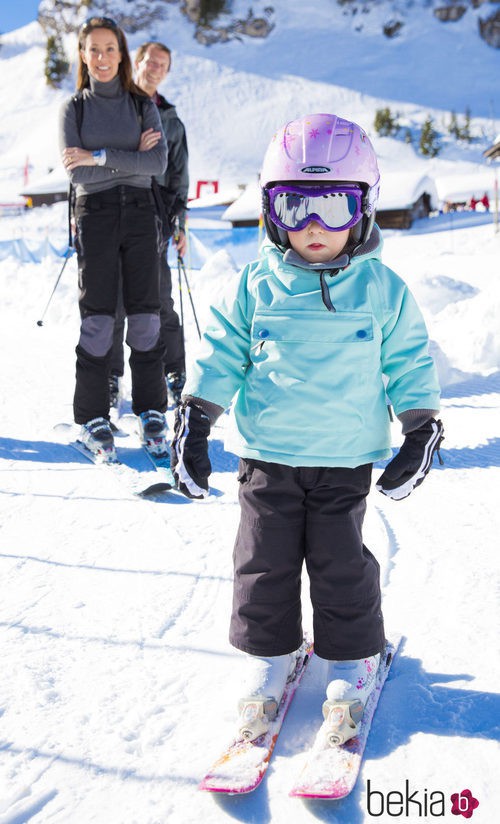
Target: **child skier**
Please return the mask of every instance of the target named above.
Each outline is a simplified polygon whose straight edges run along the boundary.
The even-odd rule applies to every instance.
[[[274,717],[303,638],[301,620],[301,572],[304,561],[310,578],[315,653],[329,662],[326,700],[322,710],[331,740],[341,742],[355,735],[366,699],[374,686],[381,651],[385,644],[378,562],[362,541],[362,527],[373,462],[391,457],[388,397],[402,425],[404,444],[377,481],[377,489],[395,500],[405,497],[425,478],[442,438],[442,423],[434,419],[439,409],[439,387],[422,315],[404,282],[380,261],[381,237],[374,221],[379,189],[379,173],[374,149],[362,128],[332,114],[313,114],[288,123],[276,133],[265,155],[261,175],[263,215],[269,242],[262,249],[258,260],[246,266],[217,306],[213,306],[201,351],[188,376],[182,407],[177,412],[171,459],[180,490],[192,498],[207,496],[210,470],[207,441],[211,425],[233,400],[234,428],[226,447],[240,456],[239,478],[240,522],[234,550],[234,582],[230,642],[249,655],[252,664],[247,693],[242,697],[240,723],[246,737],[258,737]],[[246,708],[257,700],[261,706],[249,729]]]

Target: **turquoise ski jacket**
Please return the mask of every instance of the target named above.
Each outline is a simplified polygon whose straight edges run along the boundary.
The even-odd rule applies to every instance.
[[[229,286],[219,304],[212,306],[201,349],[190,371],[184,393],[227,408],[232,404],[232,422],[226,440],[226,449],[242,457],[295,466],[330,466],[353,467],[391,457],[389,401],[397,414],[414,409],[439,410],[439,388],[435,367],[428,351],[428,335],[420,310],[405,283],[379,259],[382,243],[376,226],[372,251],[356,255],[345,269],[323,276],[335,311],[328,310],[321,295],[320,272],[295,256],[292,263],[273,244],[264,247],[258,260],[249,264]]]

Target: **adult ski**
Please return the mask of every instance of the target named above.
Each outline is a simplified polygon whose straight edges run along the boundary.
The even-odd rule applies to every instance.
[[[157,474],[163,477],[163,485],[172,489],[176,488],[176,482],[171,468],[170,455],[168,448],[161,454],[157,454],[152,452],[144,446],[142,448]]]
[[[68,444],[86,459],[95,465],[104,467],[113,472],[118,479],[127,486],[130,492],[140,497],[146,497],[161,494],[174,489],[175,483],[170,469],[155,462],[143,446],[136,449],[127,449],[129,463],[119,458],[121,450],[117,452],[117,457],[112,458],[101,455],[96,455],[77,439]],[[131,452],[137,454],[130,458]]]
[[[326,799],[334,800],[343,798],[349,794],[356,784],[373,718],[381,693],[400,643],[400,637],[392,642],[388,641],[382,654],[375,687],[367,701],[360,724],[359,734],[342,745],[329,745],[324,725],[319,729],[312,747],[306,757],[306,761],[301,772],[290,793],[294,797]]]
[[[147,458],[154,468],[172,488],[176,488],[176,482],[171,469],[170,456],[170,449],[164,436],[151,439],[148,445],[142,443],[141,445]],[[117,418],[115,423],[111,425],[117,437],[139,436],[137,426],[137,417],[129,413],[124,413]]]
[[[126,486],[132,494],[142,497],[148,497],[165,493],[175,489],[175,480],[170,467],[170,459],[167,451],[161,456],[153,456],[142,444],[130,446],[119,444],[115,453],[107,453],[95,454],[76,438],[67,444],[94,465],[104,467],[115,475],[120,482]],[[54,427],[55,431],[71,435],[75,430],[74,425],[62,423]],[[126,439],[129,443],[131,436],[127,435]]]
[[[313,645],[309,639],[305,639],[298,656],[296,666],[286,685],[275,720],[270,723],[267,731],[252,741],[236,736],[228,745],[199,784],[201,790],[232,795],[248,793],[256,789],[264,777],[286,714],[298,686],[313,652]]]

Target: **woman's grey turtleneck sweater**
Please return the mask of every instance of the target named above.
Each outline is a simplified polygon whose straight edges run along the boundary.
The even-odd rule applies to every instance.
[[[83,89],[83,118],[80,134],[76,122],[76,109],[72,98],[64,103],[60,115],[60,140],[61,150],[67,147],[78,146],[92,151],[100,149],[106,149],[106,162],[104,166],[81,166],[68,173],[77,195],[102,191],[121,184],[150,189],[152,176],[161,174],[165,171],[167,163],[167,146],[157,107],[153,101],[147,97],[143,109],[143,122],[141,127],[133,99],[129,93],[125,92],[118,76],[111,81],[103,83],[90,77],[90,88]],[[162,138],[152,150],[142,152],[138,151],[141,132],[149,128],[162,132]]]

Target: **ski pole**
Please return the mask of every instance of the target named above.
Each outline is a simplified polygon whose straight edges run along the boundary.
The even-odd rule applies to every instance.
[[[182,270],[184,277],[189,298],[194,318],[198,336],[201,340],[201,333],[198,321],[193,299],[188,279],[185,265],[182,256],[178,253],[178,265],[179,271]]]
[[[181,275],[181,271],[179,267],[179,262],[178,265],[178,289],[179,293],[180,311],[180,325],[182,330],[183,340],[184,338],[184,325],[183,306],[182,283]]]
[[[178,256],[178,262],[177,266],[178,270],[178,285],[180,308],[180,325],[182,332],[182,339],[184,344],[185,339],[184,332],[183,300],[182,289],[182,284],[181,271],[179,267],[179,254]],[[174,230],[173,233],[174,241],[177,245],[179,239],[180,229],[180,225],[179,218],[180,217],[176,216],[173,221]]]
[[[41,317],[37,322],[37,326],[43,326],[44,318],[51,303],[52,299],[60,281],[65,268],[68,261],[75,251],[73,247],[68,247],[65,253],[65,259],[56,281],[47,303]]]

